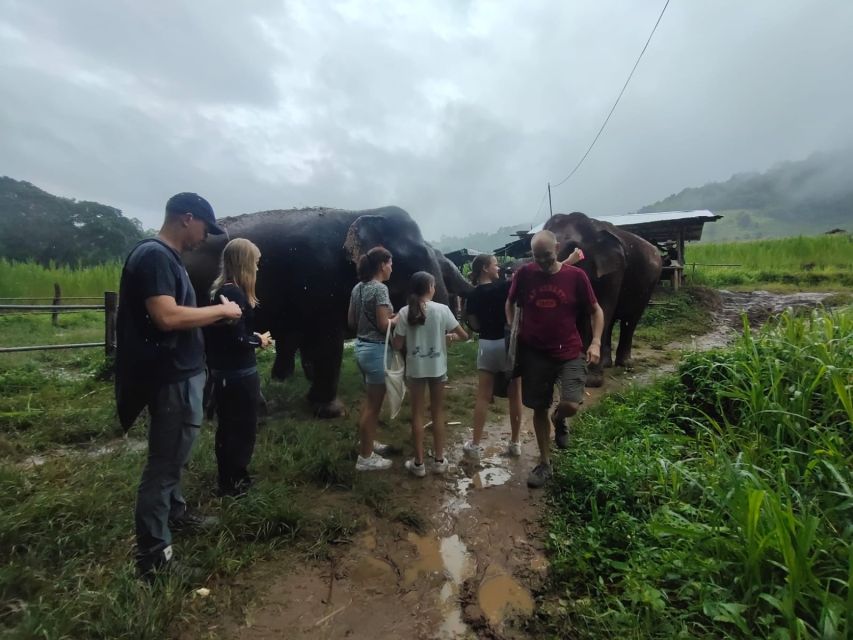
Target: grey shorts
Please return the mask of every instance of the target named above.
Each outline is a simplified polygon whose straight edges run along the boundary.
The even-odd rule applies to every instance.
[[[477,370],[493,373],[505,372],[507,365],[507,358],[506,343],[503,338],[496,340],[488,340],[480,339],[479,344],[477,360]]]
[[[587,372],[586,359],[581,358],[565,361],[555,359],[546,354],[519,344],[518,349],[518,370],[522,379],[522,401],[525,406],[532,409],[548,409],[553,402],[555,383],[560,383],[560,401],[582,404]]]

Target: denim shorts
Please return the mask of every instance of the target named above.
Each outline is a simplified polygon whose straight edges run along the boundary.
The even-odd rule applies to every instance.
[[[358,339],[355,343],[355,351],[357,363],[362,374],[366,384],[379,385],[385,385],[385,364],[384,360],[385,346],[384,342],[380,343],[369,342]]]

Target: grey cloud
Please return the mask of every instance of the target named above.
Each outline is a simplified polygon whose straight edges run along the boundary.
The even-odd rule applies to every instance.
[[[164,200],[173,192],[192,188],[208,196],[220,214],[309,205],[364,207],[397,204],[411,211],[432,238],[545,218],[538,209],[546,182],[562,179],[584,151],[615,98],[660,8],[624,0],[582,6],[555,2],[348,3],[331,6],[294,0],[283,5],[260,3],[8,2],[0,2],[6,30],[1,29],[0,173],[31,181],[59,194],[103,201],[155,226]],[[713,3],[673,3],[608,128],[575,178],[553,192],[555,210],[584,210],[598,216],[634,210],[678,190],[853,141],[847,121],[853,105],[853,85],[846,81],[848,60],[853,59],[853,5],[824,1],[807,5],[729,1]]]

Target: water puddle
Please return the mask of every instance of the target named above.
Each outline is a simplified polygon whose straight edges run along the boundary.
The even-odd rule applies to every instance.
[[[491,625],[498,626],[510,615],[531,616],[534,609],[534,601],[529,592],[516,580],[508,574],[506,570],[493,563],[487,570],[478,590],[478,604]]]
[[[413,564],[404,571],[404,585],[412,586],[425,575],[428,580],[440,575],[443,582],[439,591],[439,603],[442,618],[437,630],[437,637],[449,640],[466,637],[469,633],[468,627],[464,622],[459,597],[462,583],[474,575],[476,568],[475,563],[465,544],[456,534],[440,539],[436,537],[424,537],[410,532],[406,539],[416,547],[417,557]]]
[[[475,474],[472,480],[473,486],[478,489],[483,489],[502,485],[509,481],[512,477],[512,473],[507,469],[499,467],[491,467],[480,471]]]

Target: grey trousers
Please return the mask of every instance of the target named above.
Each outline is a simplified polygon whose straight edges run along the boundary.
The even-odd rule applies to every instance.
[[[138,561],[160,553],[171,544],[172,538],[168,525],[168,519],[182,516],[187,506],[180,487],[182,470],[189,460],[203,417],[202,400],[206,374],[201,373],[187,380],[161,386],[149,405],[150,421],[148,437],[148,457],[138,489],[135,516]]]

